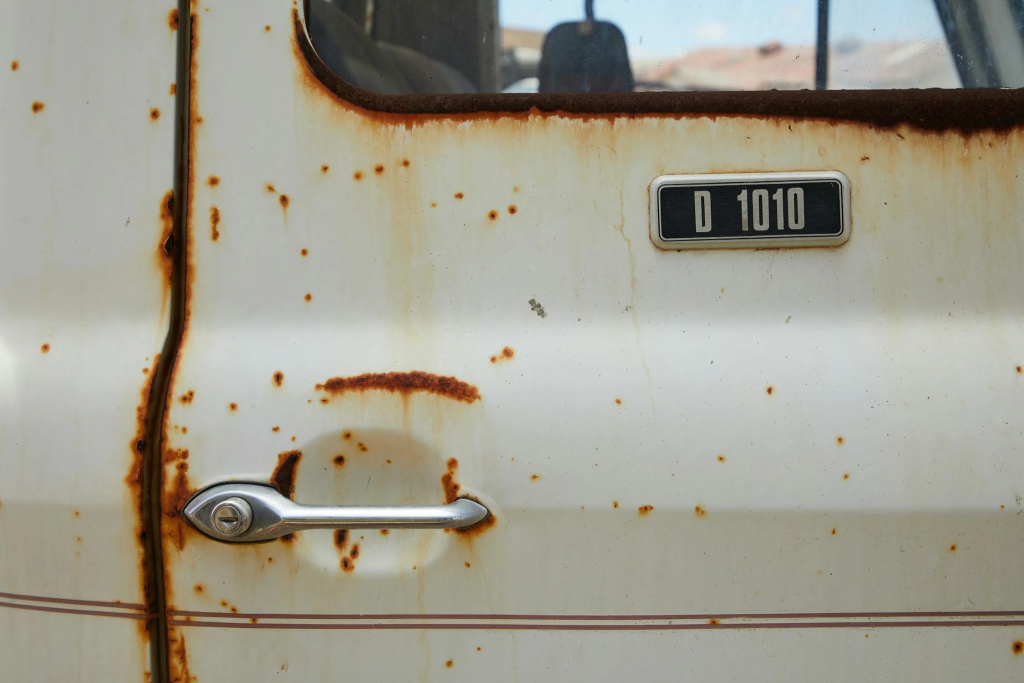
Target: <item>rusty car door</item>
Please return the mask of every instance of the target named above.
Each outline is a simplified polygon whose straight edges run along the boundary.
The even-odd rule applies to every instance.
[[[145,457],[157,444],[147,440],[147,421],[153,422],[159,361],[170,326],[174,215],[177,10],[172,3],[129,3],[116,0],[82,3],[0,2],[0,212],[0,578],[0,679],[7,681],[144,681],[152,674],[150,647],[162,644],[153,634],[157,582],[149,560],[145,484],[151,480]]]
[[[205,0],[191,7],[186,313],[163,426],[162,558],[172,680],[677,680],[691,677],[747,680],[1018,679],[1024,671],[1024,618],[1021,436],[1024,428],[1024,192],[1024,101],[1019,90],[471,95],[378,95],[354,87],[332,72],[310,40],[302,2]],[[849,186],[849,240],[828,247],[664,250],[651,241],[651,186],[661,176],[810,171],[842,174]],[[445,506],[467,496],[488,508],[487,521],[469,529],[347,528],[293,531],[266,543],[217,542],[186,522],[186,506],[209,487],[240,482],[308,506]]]

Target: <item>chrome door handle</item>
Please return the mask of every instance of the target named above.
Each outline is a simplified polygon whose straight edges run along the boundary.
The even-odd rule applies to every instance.
[[[472,526],[486,519],[490,513],[485,506],[464,497],[446,505],[426,506],[318,506],[295,503],[269,485],[248,483],[226,483],[212,486],[197,493],[188,501],[183,510],[185,518],[199,530],[214,539],[234,543],[251,543],[271,540],[293,532],[311,529],[400,528],[437,529],[458,529]]]

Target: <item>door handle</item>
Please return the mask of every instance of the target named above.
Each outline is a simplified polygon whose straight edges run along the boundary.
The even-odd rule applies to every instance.
[[[311,529],[401,528],[408,529],[459,529],[472,526],[486,519],[490,514],[487,508],[471,499],[461,498],[449,504],[432,506],[327,506],[305,505],[293,502],[271,486],[251,483],[226,483],[211,486],[197,493],[188,501],[183,510],[184,517],[201,532],[217,540],[234,543],[252,543],[272,540],[290,533]]]

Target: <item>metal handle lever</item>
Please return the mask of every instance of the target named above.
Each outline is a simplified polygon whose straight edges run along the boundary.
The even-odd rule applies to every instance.
[[[469,527],[486,519],[490,513],[484,506],[472,500],[463,498],[446,505],[428,506],[318,506],[295,503],[270,486],[250,483],[229,483],[215,485],[196,493],[185,506],[183,512],[187,520],[203,533],[217,540],[235,543],[251,543],[271,540],[293,532],[311,529],[399,528],[454,529]]]

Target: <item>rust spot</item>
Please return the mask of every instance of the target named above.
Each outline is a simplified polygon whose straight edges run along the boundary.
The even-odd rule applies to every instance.
[[[712,618],[708,620],[708,624],[711,625],[717,625],[720,623],[720,619]]]
[[[350,440],[352,437],[352,432],[348,430],[346,430],[342,432],[342,439],[346,440]]]
[[[304,248],[300,250],[300,254],[303,258],[304,257],[308,256],[308,249]]]
[[[382,529],[381,528],[380,533],[382,536],[386,536],[389,535],[390,531],[387,529]]]
[[[348,538],[348,530],[340,529],[335,532],[334,537],[334,542],[336,546],[340,549],[344,549],[347,544]]]
[[[50,345],[47,343],[45,343],[41,345],[41,352],[45,354],[46,353],[48,353],[50,349]]]
[[[215,187],[219,185],[220,181],[219,177],[215,175],[210,175],[206,183],[211,187]]]
[[[176,83],[171,83],[169,87],[169,94],[172,96],[176,95]]]
[[[651,505],[645,505],[638,507],[638,512],[641,516],[645,516],[651,512],[655,508]]]
[[[151,108],[150,113],[150,118],[155,121],[159,119],[160,115],[160,113],[159,109],[154,107],[155,108]]]
[[[288,196],[285,194],[281,194],[279,197],[279,202],[284,209],[287,209],[290,201]]]
[[[470,568],[471,567],[471,563],[467,562],[464,562],[464,564],[466,568]]]
[[[11,62],[10,69],[13,73],[13,71],[17,71],[19,68],[19,61],[15,60]]]
[[[190,390],[179,397],[179,401],[183,404],[189,404],[193,401],[194,397],[194,390]]]
[[[216,206],[210,207],[211,235],[211,241],[218,241],[220,234],[218,228],[220,220],[220,214],[219,210]]]
[[[410,161],[407,159],[403,159],[401,163],[402,166],[407,168],[408,167],[410,166]]]
[[[498,212],[495,210],[491,210],[488,214],[489,220],[493,221],[497,220],[498,216]]]
[[[347,573],[354,570],[354,563],[347,557],[342,557],[340,563],[341,569]]]
[[[726,456],[719,454],[716,459],[717,459],[718,462],[726,462]]]
[[[538,481],[542,479],[542,476],[538,474],[534,473],[535,474],[531,474],[530,479],[532,481]]]
[[[345,462],[345,456],[341,454],[334,456],[333,461],[336,466],[344,466]]]
[[[351,548],[349,553],[349,557],[354,560],[359,556],[360,548],[359,544],[353,544]]]
[[[437,203],[435,202],[431,202],[430,206],[432,207],[430,208],[435,208],[437,207]]]
[[[271,194],[276,194],[277,192],[275,186],[269,183],[265,185],[265,187],[266,191]]]
[[[612,506],[613,504],[613,508],[617,509],[619,506],[619,505],[618,501],[613,501]]]
[[[334,395],[341,395],[346,393],[376,390],[407,395],[418,392],[429,393],[470,404],[481,399],[478,389],[474,386],[461,381],[454,377],[437,375],[419,371],[406,372],[368,373],[351,377],[338,377],[329,379],[325,383],[316,385],[316,389]]]
[[[238,404],[233,402],[229,404],[229,409],[232,411],[237,411],[238,409]]]
[[[493,364],[504,361],[511,360],[514,356],[514,350],[509,347],[504,347],[500,354],[495,355],[490,357],[490,362]]]
[[[271,25],[265,25],[264,29],[266,33],[271,31]]]
[[[616,405],[621,405],[622,403],[622,402],[621,398],[616,398],[615,401]]]
[[[507,210],[510,215],[513,215],[517,213],[517,207],[514,205],[509,205]]]
[[[374,170],[375,174],[380,175],[384,173],[385,169],[386,168],[382,165],[379,164],[375,166]]]
[[[329,399],[326,397],[321,397],[320,399],[320,403],[324,405],[328,404],[329,403]]]
[[[453,503],[458,497],[458,493],[461,487],[455,480],[455,476],[458,466],[458,462],[456,458],[450,458],[447,462],[447,472],[441,477],[441,481],[447,503]]]
[[[251,624],[255,624],[258,623],[258,618],[252,617],[248,619]]]
[[[843,478],[844,480],[848,480],[850,478],[850,474],[848,473],[844,473]]]
[[[284,376],[281,371],[276,371],[273,375],[273,381],[275,385],[279,387],[283,384]]]
[[[330,166],[325,164],[321,166],[321,172],[326,174],[329,170]]]
[[[844,443],[844,437],[840,436],[839,435],[836,439],[836,444],[842,446]]]
[[[227,608],[229,603],[225,600],[221,600],[220,602],[220,606],[224,608]]]
[[[957,543],[956,545],[955,543],[950,545],[949,550],[951,552],[956,552],[957,548]]]
[[[167,19],[170,30],[175,31],[178,29],[179,20],[178,9],[173,9],[169,11]]]
[[[769,386],[766,388],[766,392],[768,395],[772,395],[774,390],[775,389],[771,386]]]
[[[702,518],[706,517],[706,509],[701,505],[696,505],[694,509],[695,517]]]
[[[1020,365],[1016,365],[1016,370],[1017,374],[1024,374],[1024,368]]]
[[[453,660],[447,660],[445,665],[446,665],[447,668],[452,668],[453,666]]]
[[[1020,655],[1024,650],[1024,641],[1020,640],[1016,640],[1012,645],[1012,650],[1015,655]]]
[[[204,588],[202,584],[195,584],[194,589],[194,590],[197,594],[201,594],[204,592]]]
[[[832,528],[831,533],[833,536],[837,534],[837,530],[836,528]]]
[[[80,518],[80,511],[76,510],[74,512],[73,510],[73,515],[76,519],[79,518]]]
[[[360,171],[354,171],[353,176],[354,180],[358,181],[362,180],[364,174]]]
[[[368,450],[367,446],[363,443],[361,442],[357,442],[357,447],[360,452],[367,452]]]
[[[32,109],[33,113],[39,113],[44,109],[45,105],[44,103],[38,101],[32,102]]]
[[[462,192],[457,192],[454,196],[455,200],[460,200],[464,198],[464,193]]]
[[[860,161],[863,162],[870,160],[870,157],[866,155],[862,156],[861,155]]]
[[[280,431],[280,427],[279,426],[276,426],[272,427],[272,432],[276,432],[275,433]]]
[[[312,300],[312,296],[311,293],[306,293],[304,297],[304,299],[306,302],[310,302]]]
[[[278,454],[278,463],[271,476],[270,480],[273,486],[283,495],[290,499],[294,496],[295,479],[299,462],[302,456],[301,452],[297,450],[292,450]]]

